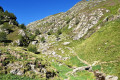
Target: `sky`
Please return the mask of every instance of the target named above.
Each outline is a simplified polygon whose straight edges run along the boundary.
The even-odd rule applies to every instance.
[[[16,15],[17,19],[17,20],[20,24],[24,23],[26,25],[34,21],[42,19],[50,15],[57,14],[55,13],[65,12],[75,5],[78,2],[82,0],[0,0],[0,6],[2,6],[4,10],[8,10],[8,12],[14,13]]]

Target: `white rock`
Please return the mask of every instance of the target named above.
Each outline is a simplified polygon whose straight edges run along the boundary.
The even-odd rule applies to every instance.
[[[61,48],[57,49],[60,50],[61,50]]]
[[[107,44],[106,42],[105,44]]]
[[[69,42],[64,42],[63,45],[67,45],[71,43]]]
[[[68,29],[69,29],[73,26],[69,25]]]
[[[52,55],[55,55],[56,53],[57,52],[52,52]]]
[[[106,10],[107,13],[111,11],[110,10]]]
[[[36,41],[32,41],[31,44],[34,45],[38,42]]]

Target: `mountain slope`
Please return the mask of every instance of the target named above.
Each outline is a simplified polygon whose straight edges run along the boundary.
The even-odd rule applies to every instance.
[[[75,67],[79,67],[87,65],[83,60],[87,61],[90,65],[95,64],[93,67],[93,71],[99,70],[104,73],[108,75],[114,75],[119,76],[119,72],[116,71],[119,70],[119,65],[113,67],[117,69],[116,70],[112,69],[110,73],[108,67],[114,66],[109,64],[119,64],[119,60],[118,59],[120,55],[119,54],[119,48],[120,50],[119,43],[119,22],[120,14],[119,12],[120,2],[119,0],[96,0],[92,1],[82,1],[78,3],[73,7],[65,13],[61,13],[49,16],[41,20],[31,23],[27,26],[27,29],[31,31],[31,33],[35,34],[36,29],[40,31],[42,35],[36,36],[35,40],[37,40],[36,46],[38,47],[38,51],[50,57],[47,58],[54,62],[57,61],[61,64],[63,65],[64,64],[73,68]],[[44,36],[44,42],[40,41]],[[105,62],[106,66],[103,66]],[[110,57],[114,55],[114,57]]]
[[[1,50],[0,57],[4,57],[7,59],[1,59],[0,72],[2,75],[0,78],[4,80],[13,74],[11,78],[15,79],[13,78],[17,77],[19,80],[19,76],[15,76],[21,74],[20,76],[23,76],[23,80],[27,79],[48,80],[48,79],[53,80],[118,80],[119,77],[120,79],[120,64],[120,41],[119,43],[120,37],[120,1],[118,0],[94,0],[86,1],[84,0],[79,2],[69,10],[66,12],[53,15],[47,17],[41,20],[36,21],[31,23],[26,26],[26,29],[23,30],[25,35],[20,43],[26,45],[11,45],[11,43],[6,45],[7,46],[0,46]],[[17,36],[19,28],[15,29],[12,33],[6,35],[9,37],[6,39],[10,40],[9,39],[13,41],[19,39],[19,37]],[[15,66],[12,69],[11,65]],[[21,68],[20,65],[24,65]],[[7,73],[7,77],[3,77],[6,75]],[[22,31],[19,33],[23,33]],[[13,59],[10,57],[14,57]],[[0,9],[0,10],[5,11],[1,9]],[[14,65],[17,64],[19,65]]]

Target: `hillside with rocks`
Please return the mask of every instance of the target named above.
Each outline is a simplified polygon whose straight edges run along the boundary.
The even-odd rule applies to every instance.
[[[85,1],[87,0],[82,0],[66,12],[62,12],[57,14],[51,15],[45,18],[31,23],[26,26],[23,24],[19,24],[16,20],[16,16],[12,13],[7,12],[9,11],[4,11],[2,7],[0,7],[0,80],[16,80],[16,78],[19,80],[75,80],[119,80],[120,76],[120,0],[93,0]]]

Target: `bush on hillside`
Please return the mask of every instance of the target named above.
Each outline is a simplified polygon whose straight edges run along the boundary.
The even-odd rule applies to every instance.
[[[42,41],[44,44],[45,40],[45,37],[42,37],[41,39],[41,43]]]
[[[11,20],[12,19],[16,20],[18,18],[12,13],[10,13],[6,10],[4,13],[4,15],[8,16],[8,18],[9,16]]]
[[[78,25],[80,21],[77,19],[75,21],[76,26],[77,25]]]
[[[25,24],[20,24],[19,27],[23,29],[27,29],[26,28]]]
[[[57,33],[58,35],[62,34],[62,33],[61,29],[58,29]]]
[[[0,32],[0,42],[5,41],[3,40],[7,40],[7,36],[5,32]]]
[[[3,25],[2,29],[5,30],[11,30],[11,27],[10,26],[6,21]]]
[[[35,35],[40,35],[41,33],[38,29],[35,31]]]
[[[31,41],[35,39],[36,35],[32,34],[31,34],[28,36]]]
[[[53,30],[51,30],[46,34],[51,35],[53,32]]]
[[[29,39],[28,41],[27,36],[23,36],[25,37],[21,36],[20,42],[20,46],[28,46],[29,44]]]
[[[28,51],[35,53],[37,53],[37,49],[35,45],[29,45],[28,47]]]
[[[58,29],[58,30],[55,34],[56,37],[59,38],[59,35],[62,34],[62,33],[61,29]]]
[[[71,19],[68,17],[65,18],[67,25],[69,23]]]

